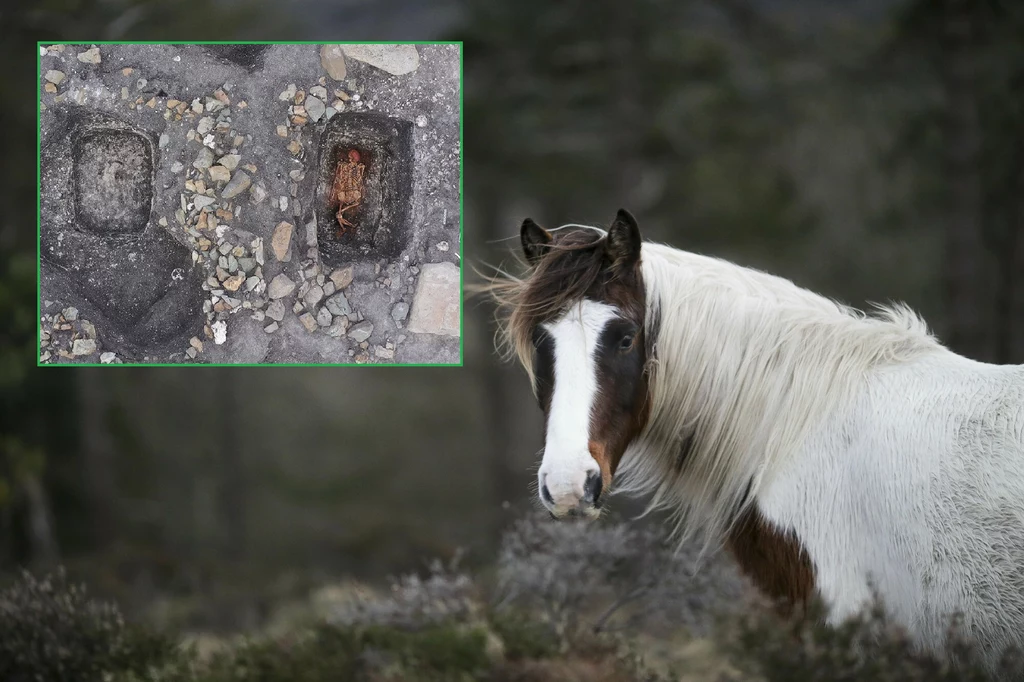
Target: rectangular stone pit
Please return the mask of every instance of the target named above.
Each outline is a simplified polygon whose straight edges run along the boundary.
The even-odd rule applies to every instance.
[[[336,265],[353,261],[393,258],[405,247],[409,234],[409,223],[411,211],[413,147],[411,122],[373,113],[338,113],[329,121],[320,139],[315,208],[320,252],[325,264]],[[365,167],[361,205],[343,214],[355,227],[346,227],[341,235],[335,215],[339,204],[331,200],[335,174],[339,164],[353,150],[358,152],[359,160]]]
[[[151,141],[142,135],[131,131],[110,129],[84,131],[72,144],[74,206],[78,224],[82,230],[104,235],[123,235],[141,233],[150,220],[153,195],[153,153]]]

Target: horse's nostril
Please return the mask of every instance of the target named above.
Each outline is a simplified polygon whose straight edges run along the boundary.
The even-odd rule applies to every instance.
[[[601,474],[598,472],[588,474],[584,487],[584,500],[595,506],[597,505],[602,491],[603,485]]]
[[[541,487],[541,496],[543,501],[550,505],[554,506],[554,501],[545,483]]]

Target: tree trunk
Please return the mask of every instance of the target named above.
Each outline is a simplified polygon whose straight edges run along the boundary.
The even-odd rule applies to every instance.
[[[236,562],[244,557],[246,542],[245,497],[245,470],[239,438],[238,390],[237,383],[242,375],[231,369],[221,369],[219,378],[219,406],[222,417],[219,426],[220,439],[217,476],[218,484],[218,502],[224,536],[223,545],[225,558]]]
[[[44,489],[38,478],[33,474],[27,474],[21,482],[21,487],[25,497],[27,512],[27,536],[29,543],[31,562],[35,569],[51,569],[59,563],[59,552],[53,529],[53,518],[48,499]]]
[[[982,210],[979,159],[981,140],[977,93],[974,86],[978,68],[977,26],[971,3],[964,0],[947,0],[943,20],[940,68],[947,100],[947,115],[945,135],[945,171],[948,206],[944,240],[944,288],[948,323],[946,342],[955,350],[980,361],[992,358],[990,291],[986,280],[992,270],[988,266],[981,226]]]
[[[519,486],[522,476],[513,464],[516,459],[514,449],[516,435],[514,431],[516,406],[511,396],[509,372],[494,355],[492,340],[494,332],[492,313],[493,307],[484,302],[478,309],[477,317],[483,344],[479,380],[486,417],[488,476],[496,507],[492,537],[497,537],[506,524],[507,516],[504,511],[520,494]],[[481,180],[482,189],[474,202],[476,253],[483,254],[483,261],[497,263],[506,253],[495,248],[494,242],[508,236],[500,227],[501,205],[498,191],[486,181]],[[497,241],[503,249],[509,242]]]
[[[106,548],[116,536],[116,510],[117,490],[114,469],[114,446],[108,426],[108,418],[111,401],[109,386],[110,376],[108,370],[82,370],[77,383],[79,400],[79,429],[83,475],[91,518],[89,524],[92,547],[101,550]]]

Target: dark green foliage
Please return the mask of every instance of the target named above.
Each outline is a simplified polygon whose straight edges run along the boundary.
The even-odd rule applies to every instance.
[[[490,618],[490,625],[503,642],[505,650],[505,656],[510,660],[550,658],[558,653],[558,643],[557,634],[552,626],[539,620],[536,615],[505,609],[492,614]]]
[[[483,671],[488,665],[485,649],[485,635],[478,630],[461,628],[456,625],[435,626],[415,632],[377,626],[366,628],[321,625],[309,633],[285,639],[250,642],[215,657],[195,679],[205,682],[324,682],[355,679],[377,672],[402,675],[399,679],[415,679],[424,681],[457,679]]]
[[[106,674],[123,673],[142,674],[152,666],[163,666],[173,661],[178,655],[175,642],[164,635],[126,624],[115,606],[89,599],[83,588],[68,583],[62,572],[39,580],[26,574],[17,582],[0,593],[0,680],[7,682],[86,682],[104,680]]]
[[[826,680],[838,682],[887,681],[985,682],[994,679],[1011,681],[1024,680],[1024,668],[1019,657],[1008,651],[994,678],[981,662],[978,649],[959,634],[955,623],[951,625],[948,636],[949,661],[945,661],[917,650],[904,631],[888,621],[882,608],[877,606],[869,612],[836,628],[823,625],[824,607],[815,603],[806,615],[781,621],[769,610],[759,609],[725,623],[718,633],[722,648],[741,672],[772,682],[788,682],[800,680]]]

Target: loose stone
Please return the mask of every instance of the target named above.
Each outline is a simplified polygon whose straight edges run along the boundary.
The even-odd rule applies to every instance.
[[[342,290],[348,287],[353,280],[354,273],[352,265],[347,267],[335,269],[330,275],[330,279],[338,290]]]
[[[246,279],[244,273],[229,277],[223,281],[223,287],[229,291],[234,292],[238,290]]]
[[[52,69],[47,71],[44,75],[45,80],[55,85],[59,85],[65,78],[66,76],[62,71]]]
[[[315,122],[319,121],[326,109],[326,105],[317,97],[310,96],[306,99],[305,106],[309,119]]]
[[[332,314],[339,316],[350,316],[352,312],[349,301],[343,293],[338,293],[326,299],[325,306],[329,309]]]
[[[267,295],[272,299],[281,299],[291,294],[296,289],[296,284],[288,277],[283,273],[277,275],[271,282],[267,290]]]
[[[294,227],[292,224],[282,220],[276,227],[271,240],[271,247],[276,259],[280,262],[286,262],[291,260],[290,245]]]
[[[327,327],[332,324],[333,319],[332,315],[329,310],[325,306],[318,311],[316,318],[317,322],[320,327]]]
[[[277,321],[282,321],[286,312],[285,306],[283,302],[279,300],[274,300],[269,303],[266,312],[267,317]]]
[[[316,330],[319,326],[316,319],[308,311],[299,315],[299,320],[306,329],[307,331],[312,332]]]
[[[220,320],[215,322],[210,326],[213,333],[214,342],[219,345],[224,343],[226,340],[227,322],[223,320]]]
[[[203,169],[211,167],[213,164],[214,158],[214,154],[211,149],[204,147],[199,153],[193,163],[194,168]]]
[[[216,202],[215,198],[203,195],[196,195],[193,199],[194,207],[201,209],[209,206]]]
[[[251,178],[245,171],[237,171],[221,192],[221,196],[226,199],[230,199],[236,197],[250,187],[251,183]]]
[[[334,44],[332,45],[321,45],[320,52],[321,64],[331,78],[336,81],[342,81],[346,78],[347,72],[344,53],[341,45]]]
[[[75,339],[72,344],[72,355],[76,356],[89,355],[96,352],[97,348],[95,340],[91,339]]]
[[[93,47],[83,52],[78,53],[77,58],[79,62],[94,64],[98,64],[102,61],[99,49],[98,47]]]
[[[234,154],[230,154],[222,157],[218,160],[218,163],[229,170],[234,171],[237,167],[240,161],[240,155]]]
[[[223,166],[219,165],[214,165],[209,168],[210,177],[214,182],[221,183],[227,183],[231,178],[231,174],[229,170]]]
[[[312,285],[304,295],[303,300],[307,307],[311,309],[315,307],[324,297],[324,292],[321,286],[317,285]]]
[[[214,121],[212,117],[203,117],[197,124],[196,130],[199,135],[205,135],[211,131],[214,127]]]
[[[373,326],[369,321],[364,321],[356,324],[349,328],[348,335],[354,342],[359,343],[366,342],[373,332]]]
[[[419,58],[415,45],[403,44],[388,45],[378,44],[370,44],[360,45],[348,44],[342,46],[346,57],[358,60],[382,70],[393,75],[403,75],[416,70],[419,65]]]

